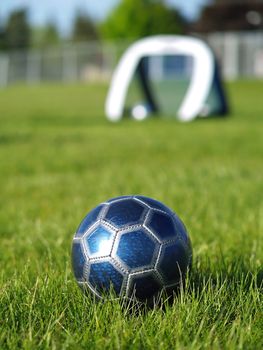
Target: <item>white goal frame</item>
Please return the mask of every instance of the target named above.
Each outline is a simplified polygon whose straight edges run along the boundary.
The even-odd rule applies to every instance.
[[[172,35],[159,35],[142,39],[131,45],[123,55],[113,74],[112,80],[110,86],[105,105],[105,112],[108,119],[112,121],[118,121],[123,117],[125,101],[129,86],[131,82],[137,67],[141,59],[148,56],[171,55],[190,55],[193,59],[193,71],[188,89],[177,112],[177,116],[180,121],[191,121],[201,113],[213,84],[214,73],[216,68],[215,58],[213,53],[209,46],[199,39],[191,37]]]

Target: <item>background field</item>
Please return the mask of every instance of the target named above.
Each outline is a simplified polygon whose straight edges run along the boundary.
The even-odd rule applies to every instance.
[[[128,120],[118,124],[109,124],[104,117],[103,104],[107,87],[102,85],[73,85],[14,86],[0,92],[0,267],[0,348],[51,349],[119,349],[263,349],[262,281],[263,191],[263,115],[262,82],[239,81],[227,85],[233,113],[230,118],[198,121],[190,124],[181,124],[168,118],[137,123]],[[173,303],[164,308],[128,314],[117,301],[95,304],[91,298],[84,298],[75,283],[70,267],[70,247],[74,231],[85,214],[101,201],[123,194],[143,194],[158,199],[174,209],[184,221],[192,238],[194,257],[193,271],[187,282],[187,288]]]

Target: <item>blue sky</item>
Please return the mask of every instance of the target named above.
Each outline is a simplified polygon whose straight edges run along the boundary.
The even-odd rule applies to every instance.
[[[80,10],[86,12],[91,16],[99,20],[103,19],[108,14],[110,10],[120,2],[120,0],[0,0],[0,19],[4,19],[8,17],[9,14],[12,10],[27,7],[29,11],[29,17],[32,24],[37,25],[43,25],[48,21],[56,22],[62,33],[67,34],[70,30],[73,18],[77,10]],[[210,1],[208,0],[166,0],[168,4],[174,6],[190,19],[196,18],[202,5]]]

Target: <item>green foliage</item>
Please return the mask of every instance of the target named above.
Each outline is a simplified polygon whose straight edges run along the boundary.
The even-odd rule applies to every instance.
[[[1,21],[1,17],[0,19],[0,51],[4,49],[5,49],[6,42],[5,41],[5,31],[3,23]]]
[[[5,33],[4,28],[3,30],[0,26],[0,50],[4,50],[6,47]]]
[[[32,28],[31,31],[32,32],[31,39],[31,47],[38,48],[43,48],[49,46],[55,46],[59,44],[60,42],[60,37],[58,31],[54,23],[50,23],[45,26],[46,27],[40,28]]]
[[[101,31],[103,38],[110,39],[137,39],[145,36],[157,34],[181,34],[183,31],[183,21],[177,11],[166,6],[162,0],[123,0],[112,12],[101,26]]]
[[[98,33],[95,25],[91,19],[86,15],[80,13],[78,14],[77,14],[75,19],[72,37],[73,41],[79,41],[98,40],[99,38]]]
[[[60,39],[58,31],[55,25],[56,24],[49,23],[44,29],[44,31],[41,44],[44,46],[51,45],[55,45],[59,43],[60,41]]]
[[[48,46],[52,46],[56,45],[60,43],[60,39],[58,31],[54,23],[48,23],[45,27],[31,28],[28,22],[27,18],[27,14],[26,10],[20,10],[12,12],[7,22],[6,26],[0,26],[0,50],[3,49],[7,50],[14,49],[26,49],[30,47],[37,48],[42,48]]]
[[[30,45],[30,27],[28,23],[26,10],[19,10],[11,13],[5,30],[5,37],[6,45],[7,49],[21,49],[28,48]]]
[[[228,119],[213,119],[181,124],[171,119],[154,119],[141,123],[126,120],[117,124],[110,124],[104,117],[103,108],[107,85],[69,85],[13,86],[0,91],[0,194],[0,349],[165,349],[193,349],[238,349],[259,350],[263,349],[262,280],[263,183],[262,178],[263,122],[261,101],[262,81],[244,81],[227,84],[234,114]],[[111,197],[130,193],[143,194],[159,199],[175,210],[185,223],[192,239],[194,258],[192,271],[187,281],[185,290],[169,305],[166,301],[162,309],[129,311],[118,301],[95,303],[92,297],[84,297],[76,285],[70,267],[70,247],[74,232],[85,214],[98,203]]]

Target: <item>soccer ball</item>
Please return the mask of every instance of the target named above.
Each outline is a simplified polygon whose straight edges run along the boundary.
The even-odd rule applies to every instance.
[[[150,300],[164,290],[172,290],[178,287],[183,280],[192,260],[192,250],[190,240],[184,225],[177,215],[165,205],[151,198],[135,195],[137,196],[126,196],[114,198],[97,206],[82,221],[73,239],[72,250],[72,265],[74,274],[78,284],[84,290],[90,290],[99,298],[107,297],[113,291],[116,295],[144,301]]]
[[[131,117],[136,120],[139,121],[140,121],[144,120],[150,116],[151,112],[151,110],[148,105],[142,103],[134,106],[133,107],[131,110]]]

